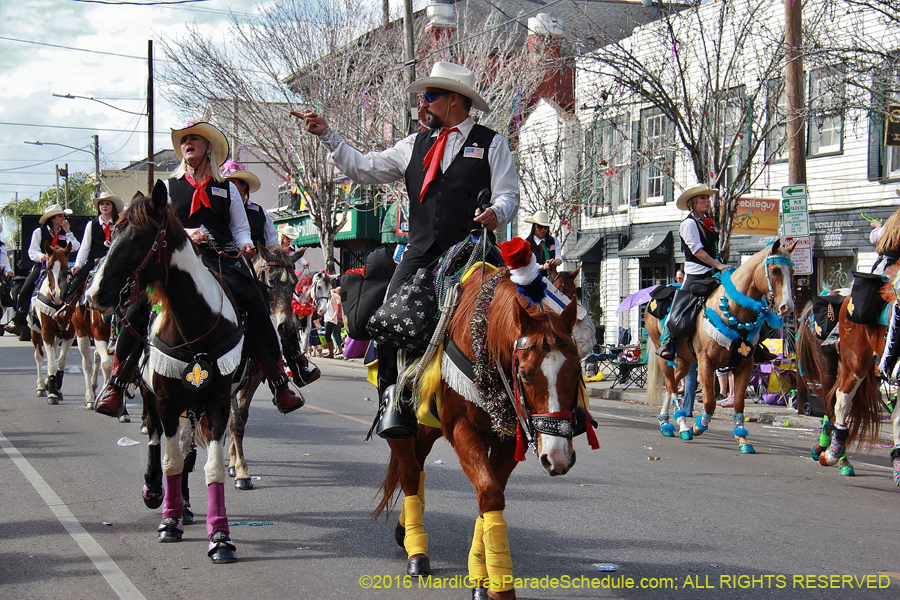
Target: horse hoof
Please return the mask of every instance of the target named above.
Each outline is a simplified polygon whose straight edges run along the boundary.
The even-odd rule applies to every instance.
[[[689,441],[693,439],[694,435],[692,431],[693,430],[687,429],[689,430],[682,431],[680,432],[680,436],[682,440],[687,441]]]
[[[119,415],[118,421],[121,423],[130,423],[131,421],[130,417],[128,414],[124,414],[120,416]]]
[[[59,398],[60,397],[51,395],[47,397],[47,404],[50,405],[58,405],[59,403]]]
[[[812,447],[814,448],[811,448],[811,456],[812,460],[818,462],[820,458],[821,454],[823,450],[819,450],[818,451],[816,447]]]
[[[250,478],[237,478],[234,482],[235,488],[241,490],[251,490],[255,488]]]
[[[233,477],[232,478],[236,477],[236,468],[232,466],[229,466],[227,472],[229,477]]]
[[[44,389],[37,389],[35,393],[36,397],[46,397],[48,392]]]
[[[158,543],[171,543],[178,542],[182,539],[183,531],[179,519],[173,518],[164,518],[158,528]]]
[[[185,505],[183,510],[182,517],[182,525],[190,525],[194,523],[194,515],[189,505]]]
[[[157,491],[152,491],[145,485],[143,488],[142,495],[145,505],[146,506],[151,509],[157,509],[162,505],[164,498],[162,487]]]
[[[236,548],[231,541],[228,532],[221,530],[215,530],[210,537],[208,549],[208,555],[214,564],[227,564],[236,562],[237,558],[235,552]]]
[[[407,565],[407,574],[414,577],[419,576],[431,575],[432,573],[430,566],[430,561],[428,557],[409,558]]]
[[[142,425],[140,429],[140,433],[144,435],[148,435],[148,428],[146,425]]]
[[[740,444],[739,449],[742,454],[755,454],[755,450],[751,444]]]
[[[666,424],[661,425],[661,433],[666,437],[675,437],[675,426],[669,423],[664,423]]]
[[[487,588],[483,587],[477,587],[472,589],[472,600],[490,600],[487,592]]]
[[[226,546],[215,550],[209,555],[214,564],[228,564],[236,562],[237,560],[236,554],[234,550]]]
[[[839,470],[839,474],[843,476],[851,476],[849,477],[855,476],[855,471],[851,464],[846,466],[842,466]]]
[[[405,535],[405,527],[404,527],[398,523],[395,529],[394,536],[397,543],[401,548],[404,547]]]
[[[700,429],[695,425],[693,427],[692,425],[692,430],[694,437],[701,436],[704,432],[704,430]]]
[[[84,405],[84,409],[86,410],[90,410],[92,411],[94,409],[94,405],[93,401],[86,401]]]

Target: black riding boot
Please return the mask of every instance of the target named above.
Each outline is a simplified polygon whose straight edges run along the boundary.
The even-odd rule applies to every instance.
[[[283,353],[286,362],[291,372],[292,379],[297,387],[301,388],[319,379],[321,375],[319,368],[309,361],[300,349],[299,340],[296,333],[287,339],[282,339],[281,342]]]
[[[879,367],[883,376],[888,379],[893,383],[897,382],[900,369],[898,369],[898,357],[900,357],[900,328],[900,310],[897,309],[897,305],[895,302],[891,309],[891,316],[883,354]]]

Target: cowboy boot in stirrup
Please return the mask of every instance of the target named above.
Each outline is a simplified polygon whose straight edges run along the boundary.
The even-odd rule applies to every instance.
[[[306,403],[302,395],[296,394],[288,387],[288,378],[284,370],[283,359],[279,357],[277,365],[267,361],[258,360],[257,362],[274,395],[273,402],[278,409],[283,414],[287,414],[302,407]],[[264,362],[269,362],[268,366]]]
[[[26,322],[26,312],[17,310],[11,322],[7,324],[4,328],[6,332],[20,337],[27,327]]]
[[[285,361],[290,369],[292,380],[299,389],[306,386],[320,378],[321,373],[318,367],[309,361],[300,349],[299,342],[295,335],[291,337],[289,342],[282,341],[282,348]]]
[[[887,379],[893,384],[897,381],[898,372],[900,349],[900,313],[896,304],[891,309],[890,322],[884,349],[884,354],[879,365],[883,377]]]
[[[118,359],[114,354],[112,369],[112,374],[106,386],[97,399],[94,408],[95,412],[116,418],[120,417],[123,413],[125,408],[124,395],[127,386],[133,377],[137,364],[137,358],[132,359],[131,357],[122,363],[118,363]]]
[[[408,388],[404,387],[402,391],[397,391],[397,384],[387,387],[381,399],[374,432],[383,439],[405,439],[418,435],[418,421],[409,402],[410,394]]]

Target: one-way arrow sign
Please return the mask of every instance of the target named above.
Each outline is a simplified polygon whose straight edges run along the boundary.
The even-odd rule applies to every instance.
[[[807,197],[807,188],[806,184],[794,184],[796,185],[786,186],[782,187],[782,197],[784,198]]]

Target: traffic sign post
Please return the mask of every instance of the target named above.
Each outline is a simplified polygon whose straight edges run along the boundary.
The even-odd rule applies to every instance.
[[[812,274],[812,255],[811,240],[809,236],[801,236],[797,237],[785,237],[785,245],[788,246],[795,241],[798,242],[790,255],[794,263],[794,275],[808,275]]]

